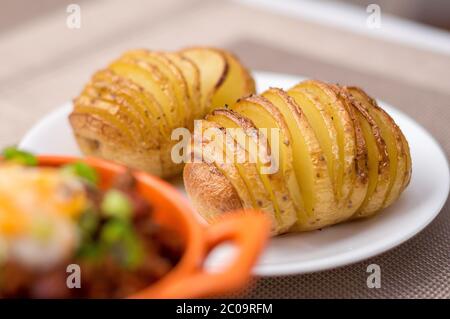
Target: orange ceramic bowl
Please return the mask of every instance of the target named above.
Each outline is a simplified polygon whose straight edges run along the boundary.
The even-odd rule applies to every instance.
[[[194,298],[218,295],[231,292],[244,286],[248,279],[252,268],[264,247],[269,234],[270,222],[260,213],[256,211],[247,211],[236,214],[230,214],[216,223],[208,226],[202,225],[195,216],[195,214],[187,200],[173,187],[160,179],[141,172],[134,172],[138,182],[138,192],[154,206],[154,217],[156,221],[176,231],[185,240],[185,248],[184,253],[180,261],[167,275],[157,282],[129,297],[132,298]],[[204,270],[204,262],[211,250],[222,242],[232,242],[236,247],[238,252],[234,260],[224,269],[219,272],[209,273]],[[118,174],[125,172],[126,168],[120,165],[94,158],[80,159],[95,168],[100,175],[100,188],[108,188]],[[81,160],[77,158],[53,156],[38,156],[40,166],[51,166],[55,167]]]

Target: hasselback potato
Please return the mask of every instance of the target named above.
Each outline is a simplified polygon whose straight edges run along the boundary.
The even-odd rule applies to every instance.
[[[317,229],[352,219],[372,216],[395,201],[409,183],[411,175],[411,160],[408,144],[402,132],[389,115],[361,89],[308,80],[300,83],[287,91],[272,88],[260,94],[243,98],[229,107],[212,111],[196,128],[190,153],[196,161],[186,164],[184,171],[184,181],[188,194],[197,210],[208,220],[212,220],[231,210],[239,208],[260,208],[272,219],[272,235],[293,231],[304,231]],[[269,170],[275,162],[275,170]],[[214,146],[205,149],[205,145]]]
[[[203,118],[212,108],[234,103],[239,97],[254,93],[255,87],[252,77],[235,56],[228,52],[214,48],[194,47],[175,52],[156,52],[145,50],[128,51],[106,68],[95,73],[80,95],[74,101],[74,108],[69,118],[76,139],[83,153],[119,162],[133,168],[140,169],[162,177],[169,177],[179,174],[182,170],[182,163],[175,163],[171,158],[171,150],[176,141],[171,140],[171,132],[178,127],[192,128],[194,119]]]

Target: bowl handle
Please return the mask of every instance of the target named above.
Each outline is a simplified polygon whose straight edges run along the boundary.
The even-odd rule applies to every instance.
[[[230,241],[235,245],[237,252],[232,262],[226,267],[218,272],[211,273],[206,271],[203,264],[197,271],[180,280],[175,284],[171,286],[169,290],[165,291],[163,298],[198,297],[212,296],[227,293],[240,288],[244,286],[248,279],[253,266],[263,249],[268,238],[270,229],[270,222],[264,214],[258,211],[248,210],[242,210],[228,214],[205,229],[206,235],[206,252],[203,262],[213,249],[222,243]]]

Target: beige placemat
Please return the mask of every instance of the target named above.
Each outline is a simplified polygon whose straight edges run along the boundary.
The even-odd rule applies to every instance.
[[[245,290],[232,297],[257,298],[426,298],[450,298],[450,205],[448,201],[438,216],[426,229],[409,241],[390,251],[374,258],[352,265],[333,270],[310,274],[257,279]],[[335,64],[271,47],[269,44],[247,39],[243,39],[228,46],[234,51],[253,69],[290,73],[336,82],[359,85],[372,95],[393,105],[415,119],[434,135],[443,147],[446,154],[450,155],[450,92],[445,93],[428,90],[390,78],[366,74]],[[368,289],[366,282],[367,276],[366,267],[373,262],[381,267],[381,289]]]

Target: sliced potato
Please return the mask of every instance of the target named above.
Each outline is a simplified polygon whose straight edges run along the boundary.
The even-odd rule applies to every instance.
[[[351,191],[355,167],[354,163],[355,153],[355,147],[354,126],[349,114],[341,101],[326,83],[314,80],[304,81],[295,87],[302,88],[314,96],[316,100],[321,106],[325,113],[333,122],[336,133],[336,140],[338,148],[339,163],[335,167],[337,174],[335,177],[337,199],[340,203],[342,199],[344,202]]]
[[[382,137],[381,130],[373,118],[365,107],[355,99],[347,89],[343,88],[344,92],[350,97],[350,102],[356,111],[366,143],[368,152],[368,175],[369,179],[367,192],[364,201],[353,216],[355,218],[366,217],[372,215],[382,208],[389,187],[390,173],[390,165],[386,143]]]
[[[149,130],[158,129],[159,132],[155,136],[153,132],[152,135],[147,138],[156,138],[160,141],[165,139],[164,136],[167,136],[167,132],[169,132],[167,121],[164,114],[159,105],[152,95],[147,92],[141,87],[137,85],[133,82],[117,74],[110,70],[102,70],[93,75],[92,84],[95,86],[101,87],[110,85],[115,88],[111,91],[127,95],[134,103],[136,110],[144,121]]]
[[[84,154],[94,156],[105,158],[114,158],[116,162],[123,164],[136,169],[150,169],[157,173],[162,173],[160,157],[160,151],[148,149],[144,151],[140,148],[141,143],[137,139],[138,135],[132,132],[126,124],[116,116],[112,115],[108,110],[111,106],[106,102],[97,99],[95,102],[84,96],[80,96],[76,101],[76,108],[69,117],[70,122],[75,131],[75,136],[80,147]]]
[[[254,207],[264,210],[275,224],[273,234],[284,232],[276,227],[283,224],[286,211],[294,211],[296,223],[287,231],[306,231],[324,227],[351,219],[371,216],[393,202],[409,182],[411,165],[408,145],[402,133],[389,116],[369,97],[362,90],[314,81],[307,81],[287,91],[271,88],[259,96],[251,96],[242,98],[228,109],[215,110],[206,117],[208,121],[224,129],[223,136],[233,136],[233,142],[240,146],[235,154],[246,154],[257,162],[247,168],[239,164],[234,165],[254,202],[263,197],[265,203],[271,202],[273,207],[267,208],[257,203]],[[265,159],[255,150],[258,138],[257,129],[268,129],[265,134],[269,145],[267,150],[272,156],[279,151],[279,172],[266,177],[261,172]],[[185,177],[188,187],[196,188],[196,183],[191,178],[201,178],[202,184],[209,179],[208,167],[201,167],[199,177],[190,166],[190,172]],[[224,174],[210,177],[220,180],[226,193],[224,197],[235,203],[235,196],[231,190]],[[212,211],[219,210],[208,195],[198,194],[205,207],[209,205]],[[237,133],[233,133],[229,128],[243,128],[246,138],[242,140]],[[284,206],[283,195],[293,204]],[[279,135],[269,130],[278,129]],[[253,171],[246,176],[248,169]]]
[[[161,107],[165,115],[169,128],[178,127],[182,125],[184,119],[180,119],[175,96],[170,87],[168,79],[154,66],[151,65],[144,62],[129,58],[122,58],[110,64],[109,68],[116,73],[130,80],[140,86],[152,95]]]
[[[205,130],[212,128],[220,128],[220,126],[214,123],[203,120],[198,123],[201,136],[200,138],[194,137],[194,143],[198,141],[199,144],[193,144],[194,147],[189,151],[194,154],[194,159],[196,159],[200,162],[212,163],[229,179],[237,191],[244,207],[244,208],[257,207],[256,199],[252,195],[234,163],[229,163],[225,161],[216,161],[209,153],[204,150],[204,145],[213,141],[212,137],[204,134]],[[226,149],[223,144],[219,146],[223,159],[225,156],[225,151]],[[223,135],[219,138],[226,139]],[[221,130],[218,134],[222,134]]]
[[[221,153],[223,161],[219,161],[213,160],[211,156],[208,157],[208,153],[196,154],[197,158],[204,159],[206,156],[210,163],[214,163],[223,174],[229,178],[232,184],[236,186],[239,191],[239,196],[242,200],[243,205],[246,207],[258,207],[255,197],[250,190],[248,183],[242,176],[235,162],[230,161],[226,161],[226,156],[232,159],[236,159],[236,152],[233,150],[228,150],[224,142],[218,145],[223,153]],[[202,127],[202,132],[207,129],[212,127],[220,129],[222,128],[221,124],[214,121],[209,120],[207,121],[201,121],[200,123]],[[203,151],[202,147],[205,142],[211,142],[212,138],[207,136],[203,136],[198,141],[202,144],[198,145],[198,149]],[[221,134],[222,141],[225,141],[225,136],[222,130],[218,133]]]
[[[412,162],[409,145],[403,133],[401,135],[403,143],[403,146],[406,151],[407,157],[406,168],[406,172],[402,188],[402,191],[409,185],[411,177],[412,171]]]
[[[194,207],[198,209],[200,214],[209,222],[214,222],[225,213],[243,208],[243,204],[239,193],[243,193],[241,188],[237,188],[230,181],[233,178],[228,178],[224,173],[213,164],[205,162],[197,163],[186,163],[183,173],[184,182],[188,196]],[[251,208],[251,205],[246,208]],[[238,194],[237,189],[240,190]]]
[[[259,177],[255,164],[247,162],[240,163],[234,162],[229,162],[215,158],[214,163],[229,178],[232,184],[242,184],[238,187],[244,187],[248,192],[239,193],[243,202],[243,206],[247,207],[256,207],[266,212],[272,218],[272,232],[277,234],[287,230],[281,229],[272,203]],[[244,156],[240,152],[246,151],[238,145],[231,145],[227,139],[225,131],[221,129],[221,126],[213,122],[206,121],[202,121],[203,131],[202,141],[203,143],[203,156],[209,157],[208,152],[205,152],[205,142],[209,143],[215,140],[219,143],[214,145],[215,147],[223,145],[219,148],[224,160],[226,156],[227,151],[229,156],[234,157]],[[207,132],[205,131],[214,127],[215,130]],[[229,175],[228,170],[235,173]],[[247,203],[249,198],[252,203]],[[237,189],[238,192],[242,189]],[[238,175],[235,174],[237,171]]]
[[[293,230],[309,230],[323,227],[335,221],[337,217],[335,215],[335,208],[329,205],[334,205],[334,195],[331,181],[323,152],[319,143],[305,115],[292,97],[282,90],[273,88],[263,93],[263,96],[270,100],[278,109],[283,116],[291,135],[292,140],[293,158],[293,162],[296,179],[300,191],[303,204],[303,208],[297,212],[298,220]],[[294,189],[292,193],[299,192]]]
[[[160,164],[152,163],[147,166],[140,164],[134,167],[142,169],[152,167],[152,173],[168,177],[179,174],[182,170],[182,164],[174,162],[171,157],[171,149],[177,142],[171,141],[167,131],[167,127],[163,117],[157,113],[155,117],[151,118],[152,123],[160,122],[160,125],[150,125],[145,122],[145,116],[151,114],[147,111],[143,117],[140,113],[135,111],[140,108],[142,112],[150,109],[143,107],[141,108],[137,106],[140,102],[149,101],[153,105],[158,104],[152,97],[140,91],[133,92],[130,85],[124,88],[116,88],[108,86],[114,90],[109,96],[104,96],[105,99],[110,98],[109,103],[119,107],[125,115],[127,110],[136,112],[130,114],[134,114],[134,122],[126,124],[136,131],[140,127],[139,147],[136,148],[136,152],[139,152],[140,156],[145,157],[145,152],[156,153],[160,153],[157,158]],[[140,163],[149,162],[144,158]],[[102,81],[98,81],[96,85],[101,85]],[[133,167],[132,162],[126,165]],[[131,95],[125,95],[125,90]],[[151,157],[156,161],[156,156]],[[138,126],[139,119],[142,120]],[[137,98],[134,93],[138,94]]]
[[[317,186],[312,191],[317,195],[314,203],[312,216],[317,216],[317,220],[316,224],[327,224],[334,223],[340,219],[340,214],[336,212],[339,210],[335,189],[338,166],[339,159],[336,130],[332,121],[326,114],[321,105],[316,101],[312,95],[303,89],[294,87],[287,92],[298,107],[308,123],[310,128],[317,140],[320,146],[319,157],[315,160],[326,164],[327,169],[326,173],[318,171],[314,177]]]
[[[121,60],[131,60],[138,64],[142,64],[156,68],[161,74],[166,86],[166,89],[172,94],[175,99],[176,116],[178,120],[180,120],[176,122],[181,124],[180,127],[185,127],[190,118],[190,109],[188,105],[188,96],[187,85],[183,75],[176,66],[165,57],[163,55],[156,52],[152,52],[145,50],[136,50],[125,53],[121,58]]]
[[[392,118],[382,109],[377,105],[376,101],[369,97],[365,92],[358,88],[354,87],[350,87],[349,90],[353,97],[355,97],[360,103],[364,105],[377,123],[380,128],[382,136],[386,143],[390,164],[390,177],[388,189],[384,202],[383,207],[387,207],[395,201],[401,193],[407,169],[407,158],[402,139],[402,133]]]
[[[150,52],[150,54],[161,60],[162,63],[165,63],[174,76],[172,81],[177,98],[177,99],[180,104],[180,106],[184,106],[184,112],[185,122],[184,127],[185,127],[191,130],[193,127],[193,114],[194,106],[191,101],[189,88],[188,83],[183,73],[177,64],[173,63],[171,59],[170,59],[161,52]]]
[[[126,136],[137,146],[141,137],[136,130],[136,126],[134,120],[129,117],[125,112],[121,111],[119,106],[103,100],[95,96],[90,96],[90,91],[88,86],[78,98],[75,101],[76,106],[75,111],[79,113],[88,113],[90,112],[105,120],[110,122],[122,132]]]
[[[77,102],[78,106],[70,116],[71,125],[72,124],[80,131],[76,133],[80,136],[84,136],[87,130],[91,136],[87,136],[89,140],[89,149],[94,149],[99,147],[99,141],[94,134],[99,136],[103,134],[110,138],[112,143],[119,143],[130,147],[135,145],[136,142],[131,133],[123,123],[113,116],[107,111],[89,106],[85,106],[83,102]],[[83,119],[86,123],[82,123]],[[92,154],[90,151],[88,154]]]
[[[214,110],[211,115],[207,116],[207,120],[217,123],[227,129],[227,134],[231,134],[236,143],[248,152],[248,157],[244,159],[255,164],[257,171],[262,182],[274,205],[280,232],[286,232],[295,221],[296,211],[286,186],[284,177],[280,169],[272,174],[264,174],[263,167],[268,167],[270,160],[270,146],[260,142],[260,139],[266,139],[268,138],[261,134],[251,121],[237,113],[230,110]],[[250,192],[254,189],[250,187]]]
[[[338,85],[330,85],[330,87],[341,101],[346,109],[353,123],[354,130],[355,148],[354,163],[355,169],[348,170],[348,174],[349,174],[353,184],[352,190],[346,200],[342,202],[343,208],[350,212],[354,213],[358,207],[360,207],[366,195],[368,187],[368,152],[366,143],[358,117],[352,105],[350,96],[348,96]]]
[[[193,61],[186,57],[178,53],[164,53],[167,58],[173,63],[177,66],[182,73],[187,83],[189,95],[190,104],[192,116],[192,120],[201,118],[204,116],[201,104],[201,96],[200,87],[201,83],[200,78],[200,72],[198,67]]]
[[[172,130],[182,127],[192,129],[194,120],[204,117],[216,93],[225,98],[229,93],[229,100],[233,101],[242,93],[254,90],[254,84],[250,75],[235,57],[223,50],[208,48],[192,48],[171,53],[142,50],[128,51],[104,69],[94,75],[82,98],[88,98],[82,106],[86,112],[91,108],[94,113],[89,117],[85,113],[74,116],[79,128],[81,120],[86,120],[91,125],[101,126],[113,132],[117,127],[118,135],[129,136],[128,144],[137,144],[135,149],[126,151],[130,155],[122,154],[111,155],[115,151],[111,148],[108,156],[100,156],[106,159],[115,160],[119,157],[128,158],[142,156],[134,167],[138,166],[151,173],[165,177],[176,175],[181,171],[183,165],[175,163],[171,157],[172,148],[177,142],[171,140]],[[88,130],[84,127],[85,133],[78,134],[74,126],[74,132],[83,145],[81,149],[92,150],[100,147],[94,138],[82,137]],[[157,164],[142,165],[146,153],[160,153],[158,157],[159,167],[156,171],[152,168]],[[107,125],[111,114],[117,117],[117,122]],[[232,77],[227,79],[229,63],[233,65]],[[95,128],[89,134],[95,136],[99,131]],[[89,100],[93,99],[93,105],[86,104]],[[117,152],[126,152],[118,147]],[[108,144],[103,141],[101,146]],[[100,101],[94,103],[95,98]],[[93,154],[87,150],[86,154]]]
[[[203,111],[202,114],[206,114],[209,112],[213,96],[218,89],[225,80],[228,74],[229,68],[227,60],[225,56],[221,52],[209,49],[209,48],[196,47],[183,50],[180,53],[194,62],[200,71],[201,83],[201,102]]]
[[[140,132],[141,138],[141,144],[144,149],[153,148],[157,147],[160,143],[160,139],[159,128],[148,124],[155,120],[150,117],[148,112],[145,112],[145,108],[134,98],[134,92],[127,87],[122,85],[118,78],[111,77],[107,78],[101,81],[93,81],[91,85],[96,92],[96,97],[112,104],[120,107],[120,111],[126,113],[127,118],[132,118],[137,130]]]
[[[267,132],[260,132],[261,135],[265,134],[272,154],[272,161],[275,161],[277,166],[276,169],[282,174],[271,174],[267,176],[277,182],[277,179],[283,177],[285,181],[295,181],[295,175],[292,164],[292,153],[290,133],[281,114],[271,102],[263,97],[259,96],[252,96],[242,99],[230,108],[250,120],[260,130],[266,130]],[[280,220],[283,225],[293,225],[297,218],[296,209],[291,205],[287,206],[285,199],[289,194],[285,186],[278,195],[272,198],[276,212],[280,216]],[[272,137],[272,129],[276,130],[279,134]],[[275,189],[275,194],[277,194],[279,189]]]
[[[216,49],[211,49],[213,50],[221,52],[226,58],[229,69],[225,80],[214,94],[211,104],[210,109],[213,109],[234,104],[239,99],[254,93],[255,91],[255,83],[248,70],[241,64],[236,56],[228,52]]]
[[[316,97],[301,87],[293,87],[287,92],[295,101],[305,115],[321,146],[328,169],[328,173],[333,182],[332,188],[336,196],[337,195],[336,188],[340,167],[339,154],[339,148],[337,140],[337,133],[332,119],[327,112],[322,104],[318,101]]]

